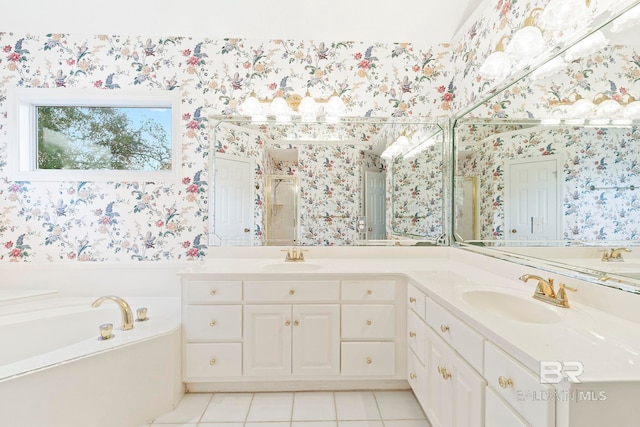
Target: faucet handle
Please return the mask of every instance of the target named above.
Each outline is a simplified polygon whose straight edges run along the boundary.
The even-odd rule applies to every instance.
[[[289,250],[288,249],[286,250],[281,250],[282,253],[283,251],[286,255],[285,256],[285,261],[291,260],[291,255]]]
[[[559,288],[557,294],[557,299],[558,299],[561,306],[565,308],[569,308],[570,307],[566,291],[567,290],[574,292],[576,292],[579,290],[576,288],[567,286],[563,283],[559,283]]]

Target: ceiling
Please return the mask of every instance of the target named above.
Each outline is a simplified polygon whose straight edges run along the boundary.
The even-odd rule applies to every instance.
[[[393,2],[382,0],[328,0],[320,1],[298,0],[192,0],[188,2],[147,0],[111,0],[107,2],[95,2],[80,0],[23,0],[3,2],[0,18],[0,31],[26,33],[58,32],[75,34],[162,35],[219,38],[275,39],[404,42],[411,42],[428,45],[450,42],[457,31],[483,0],[397,0]]]

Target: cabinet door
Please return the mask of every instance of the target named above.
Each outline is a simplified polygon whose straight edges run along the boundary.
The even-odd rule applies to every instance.
[[[293,374],[312,376],[339,375],[340,371],[340,309],[338,304],[332,305],[293,305]]]
[[[244,360],[244,376],[289,376],[291,372],[291,305],[246,305],[244,309],[244,346],[243,350]]]
[[[453,401],[454,409],[452,426],[457,427],[482,427],[484,418],[484,392],[486,385],[486,381],[472,368],[463,359],[453,352],[451,352],[451,358],[453,366],[453,371],[450,379],[453,383]]]
[[[486,404],[485,427],[526,427],[529,425],[517,415],[514,410],[509,407],[490,387],[486,387]]]
[[[452,379],[453,367],[449,353],[450,351],[447,344],[439,337],[429,329],[427,334],[426,351],[427,402],[426,413],[433,427],[449,427],[453,425],[453,383]]]

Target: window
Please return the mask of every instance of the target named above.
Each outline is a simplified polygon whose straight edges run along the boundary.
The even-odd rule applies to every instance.
[[[91,181],[165,181],[179,178],[180,158],[180,147],[178,135],[179,117],[179,99],[177,93],[163,91],[159,93],[93,90],[80,91],[65,89],[26,89],[20,88],[9,91],[9,129],[10,135],[8,167],[11,180],[46,181],[76,180]]]

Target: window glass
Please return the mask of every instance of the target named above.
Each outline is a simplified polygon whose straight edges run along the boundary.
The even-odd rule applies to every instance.
[[[171,170],[172,166],[171,128],[172,112],[170,108],[162,107],[98,107],[37,105],[36,109],[37,121],[37,170],[116,170],[149,171]]]

